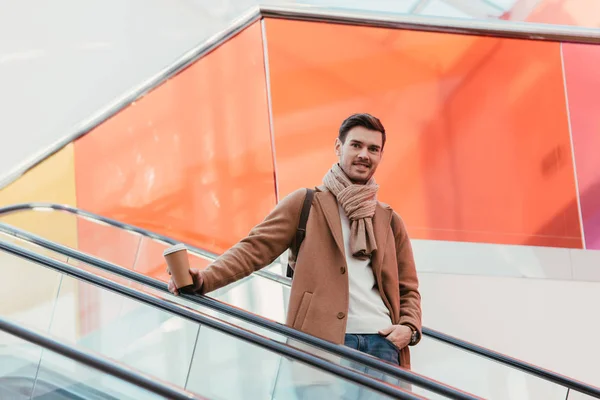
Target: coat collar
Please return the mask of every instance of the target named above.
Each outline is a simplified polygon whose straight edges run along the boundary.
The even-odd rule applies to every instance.
[[[384,251],[390,230],[391,223],[392,211],[389,206],[379,203],[376,208],[375,214],[373,220],[374,232],[378,250],[373,254],[372,261],[372,266],[373,270],[376,275],[380,274],[383,260]],[[315,196],[321,207],[331,232],[339,251],[345,256],[343,236],[337,200],[332,193],[323,189],[323,187],[317,187],[318,195]]]
[[[319,203],[322,209],[330,230],[335,241],[339,251],[344,255],[344,245],[341,224],[341,219],[339,213],[338,205],[336,197],[330,191],[324,191],[319,187],[319,194],[315,197]]]
[[[391,229],[392,210],[389,206],[379,203],[376,209],[373,221],[377,250],[372,258],[372,268],[379,284],[383,281],[381,275],[385,250]]]

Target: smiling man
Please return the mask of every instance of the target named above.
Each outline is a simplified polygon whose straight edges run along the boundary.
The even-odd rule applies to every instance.
[[[244,238],[202,271],[192,270],[197,292],[204,294],[234,282],[271,263],[294,243],[305,200],[309,196],[305,238],[296,254],[291,254],[290,262],[294,272],[286,325],[332,342],[345,345],[405,368],[411,368],[408,346],[417,344],[421,336],[421,300],[410,241],[401,218],[391,208],[377,200],[378,187],[373,177],[382,158],[386,139],[385,129],[379,119],[368,114],[354,114],[342,122],[334,147],[338,160],[324,176],[322,185],[313,192],[301,188],[281,200],[271,213]],[[172,292],[178,292],[171,280],[169,287]]]

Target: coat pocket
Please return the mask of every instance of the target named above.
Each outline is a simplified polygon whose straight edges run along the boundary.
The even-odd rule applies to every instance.
[[[301,331],[302,326],[304,323],[312,298],[312,293],[308,292],[304,292],[296,315],[294,319],[293,328]]]

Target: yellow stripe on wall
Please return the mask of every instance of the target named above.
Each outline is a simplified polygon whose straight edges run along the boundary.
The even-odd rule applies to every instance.
[[[71,143],[29,171],[17,180],[0,191],[0,206],[6,206],[18,203],[35,202],[49,202],[76,206],[75,172],[74,167],[74,147]],[[53,241],[77,248],[77,221],[75,217],[63,212],[22,211],[8,216],[0,217],[0,221],[31,232]]]

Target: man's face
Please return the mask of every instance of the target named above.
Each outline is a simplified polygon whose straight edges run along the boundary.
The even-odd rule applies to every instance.
[[[336,138],[335,149],[341,168],[354,184],[365,184],[374,174],[382,158],[382,132],[370,130],[361,126],[357,126],[348,131],[344,144]]]

